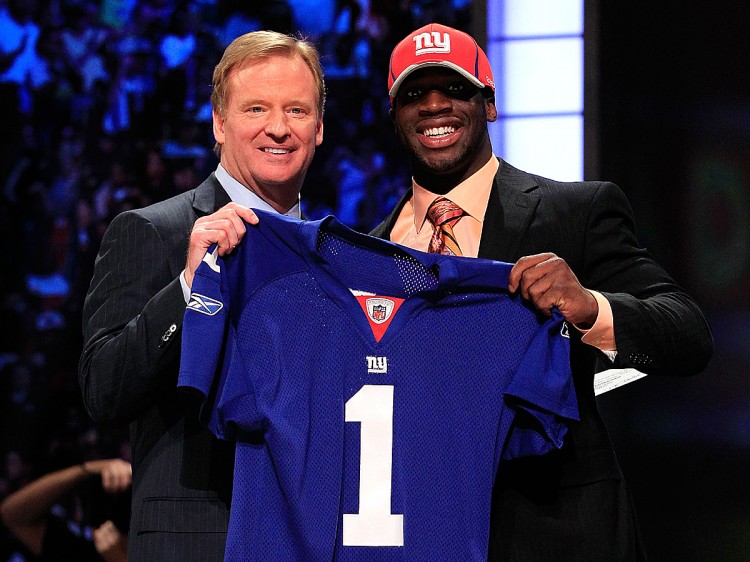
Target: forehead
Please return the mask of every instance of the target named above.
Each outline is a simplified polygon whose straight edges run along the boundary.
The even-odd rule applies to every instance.
[[[300,56],[295,54],[273,54],[268,56],[250,59],[238,65],[231,70],[227,82],[227,90],[230,97],[235,93],[243,97],[256,96],[262,93],[275,96],[310,97],[317,98],[317,90],[314,76],[312,71]]]
[[[231,70],[229,76],[230,80],[251,80],[270,77],[283,79],[289,77],[305,78],[298,74],[304,70],[312,77],[312,71],[305,64],[301,57],[295,54],[274,53],[267,55],[253,57],[243,61],[238,62]]]

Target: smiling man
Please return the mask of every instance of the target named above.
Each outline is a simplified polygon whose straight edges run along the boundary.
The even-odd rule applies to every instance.
[[[316,148],[323,140],[322,95],[319,91],[315,76],[301,56],[281,53],[271,54],[262,58],[251,59],[232,68],[226,73],[217,69],[224,77],[226,84],[214,89],[213,104],[213,128],[222,167],[233,178],[280,213],[287,213],[298,201],[298,194]]]
[[[595,371],[610,367],[631,367],[655,375],[689,375],[702,371],[714,350],[711,332],[698,306],[643,249],[636,239],[631,208],[620,188],[609,182],[559,182],[524,172],[493,155],[487,124],[497,119],[494,78],[486,54],[468,34],[434,23],[413,31],[396,46],[391,56],[388,83],[395,132],[409,155],[413,175],[412,185],[391,214],[371,233],[412,248],[515,263],[509,275],[508,287],[546,314],[555,306],[571,326],[571,366],[581,420],[572,422],[561,452],[501,463],[494,490],[488,556],[490,560],[539,561],[641,560],[645,556],[629,493],[594,398],[593,379]],[[463,373],[468,382],[482,373]],[[540,84],[539,88],[554,88],[554,84]]]
[[[133,485],[128,557],[129,561],[223,561],[232,484],[233,451],[199,425],[196,406],[177,393],[176,384],[180,358],[181,328],[194,272],[210,244],[217,243],[220,256],[232,251],[245,235],[245,222],[258,223],[253,208],[300,217],[299,192],[317,146],[323,139],[324,80],[317,51],[311,43],[278,33],[262,31],[245,34],[230,43],[214,71],[212,99],[214,132],[220,163],[214,173],[195,189],[148,207],[123,213],[113,220],[103,239],[83,311],[84,345],[78,373],[86,408],[96,422],[131,424]]]

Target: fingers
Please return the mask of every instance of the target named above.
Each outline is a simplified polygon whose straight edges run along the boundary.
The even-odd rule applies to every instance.
[[[237,213],[242,219],[251,224],[254,225],[258,224],[259,220],[255,212],[251,209],[235,203],[230,203],[224,208],[230,207],[235,209]]]
[[[545,253],[520,258],[511,270],[508,287],[511,292],[519,292],[523,298],[529,301],[542,313],[549,316],[553,308],[557,308],[564,317],[575,325],[586,326],[594,322],[598,313],[598,305],[592,294],[580,284],[578,279],[565,260],[552,253]]]
[[[508,290],[513,293],[520,289],[523,297],[529,300],[529,288],[547,273],[552,263],[556,260],[562,260],[552,253],[543,253],[524,257],[519,259],[511,270],[508,282]]]
[[[253,225],[258,223],[257,215],[250,209],[236,203],[230,203],[211,215],[199,218],[194,224],[190,237],[185,272],[185,280],[191,287],[193,275],[211,244],[216,244],[218,253],[221,256],[228,254],[240,243],[246,231],[246,223]]]
[[[246,232],[245,220],[252,224],[257,224],[257,217],[253,211],[234,203],[231,203],[218,211],[208,216],[199,218],[194,225],[190,240],[190,247],[200,249],[203,253],[212,244],[217,244],[219,255],[225,255],[237,246]]]
[[[100,553],[110,548],[114,540],[113,535],[112,522],[108,520],[99,527],[94,529],[92,532],[92,537],[95,548]]]
[[[131,485],[132,479],[132,469],[130,463],[119,459],[112,459],[104,466],[101,472],[102,484],[105,491],[109,493],[118,493],[124,491]]]
[[[92,538],[96,551],[103,556],[104,560],[126,560],[126,549],[124,537],[111,520],[107,520],[100,526],[92,531]]]

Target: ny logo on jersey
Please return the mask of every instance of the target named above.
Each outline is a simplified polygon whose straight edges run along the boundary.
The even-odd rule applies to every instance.
[[[223,308],[223,304],[219,301],[197,293],[192,293],[190,299],[187,305],[188,309],[207,315],[212,316],[219,312]]]
[[[387,357],[371,356],[367,356],[366,359],[367,359],[368,373],[384,374],[387,373]]]
[[[448,33],[443,33],[441,39],[441,34],[438,32],[424,32],[412,38],[416,45],[415,55],[420,55],[432,53],[450,53],[451,49],[450,44],[450,37]]]

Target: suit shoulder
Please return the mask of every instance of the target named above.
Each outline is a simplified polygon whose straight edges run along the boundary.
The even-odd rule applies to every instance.
[[[625,195],[616,183],[608,181],[561,181],[552,179],[537,175],[532,175],[537,183],[537,188],[536,193],[543,198],[568,199],[576,201],[590,201],[596,198],[605,200],[612,199],[625,201]]]
[[[520,191],[528,193],[534,193],[539,197],[578,198],[587,198],[600,191],[621,191],[617,185],[608,181],[563,181],[547,177],[522,170],[513,166],[500,158],[500,165],[496,177],[499,185],[509,187],[514,191]]]
[[[164,227],[172,227],[188,223],[192,224],[196,219],[196,215],[193,206],[194,194],[195,190],[191,190],[141,208],[128,210],[121,213],[116,217],[113,222],[128,222],[139,219],[144,220],[152,224],[155,228],[160,229]]]
[[[553,188],[559,190],[574,190],[578,191],[585,190],[596,190],[607,184],[614,185],[610,182],[604,181],[563,181],[550,178],[535,174],[530,174],[535,180],[538,186],[544,188]]]
[[[191,190],[152,204],[133,211],[152,221],[171,220],[177,215],[187,214],[194,214],[193,205],[195,190]]]

